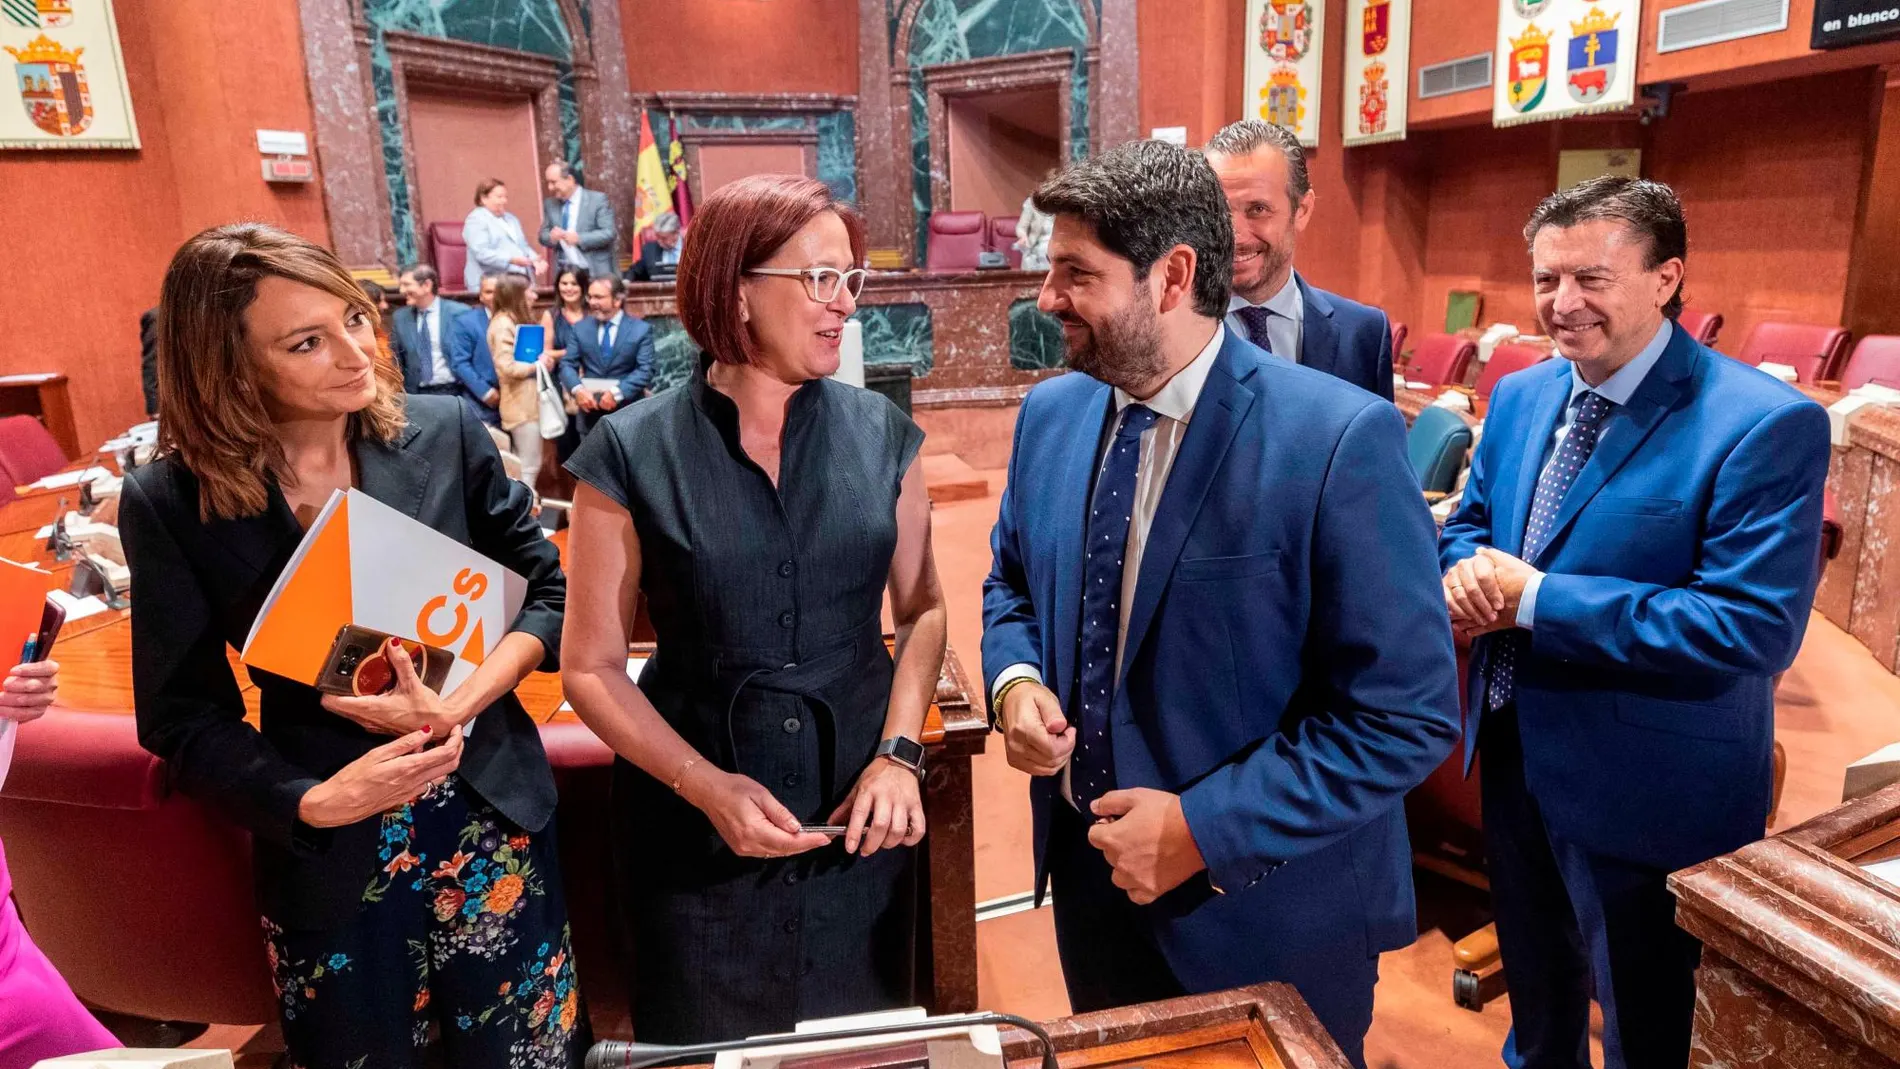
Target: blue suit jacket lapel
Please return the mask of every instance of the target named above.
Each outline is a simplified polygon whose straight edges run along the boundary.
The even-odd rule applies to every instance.
[[[1055,619],[1053,628],[1055,673],[1051,681],[1058,699],[1066,701],[1073,688],[1082,588],[1083,553],[1088,505],[1102,432],[1113,394],[1107,385],[1098,385],[1088,396],[1074,424],[1067,429],[1068,441],[1057,498],[1053,503],[1059,533],[1056,578]]]
[[[1584,466],[1562,501],[1541,557],[1546,557],[1576,516],[1647,439],[1683,392],[1683,384],[1692,374],[1697,345],[1683,330],[1675,329],[1665,351],[1620,412],[1612,413],[1604,438]]]
[[[1119,686],[1142,643],[1196,516],[1232,443],[1256,397],[1240,385],[1258,369],[1250,346],[1230,331],[1205,382],[1170,472],[1144,548],[1123,652]]]
[[[1536,395],[1527,433],[1518,456],[1518,466],[1514,473],[1513,490],[1503,528],[1493,530],[1493,543],[1499,550],[1516,556],[1521,552],[1525,530],[1546,446],[1569,397],[1571,381],[1568,362],[1563,360],[1564,373],[1550,378]]]
[[[1323,294],[1314,290],[1300,277],[1296,275],[1296,281],[1301,292],[1304,306],[1301,327],[1300,354],[1281,354],[1315,370],[1334,374],[1339,349],[1337,328],[1333,321],[1334,307]]]

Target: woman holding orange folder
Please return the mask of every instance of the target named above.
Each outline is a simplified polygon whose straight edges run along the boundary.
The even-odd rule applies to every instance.
[[[449,1064],[475,1068],[579,1066],[588,1033],[574,978],[554,833],[555,785],[536,729],[512,691],[533,669],[555,666],[566,591],[556,551],[532,519],[528,489],[507,477],[494,444],[476,417],[454,398],[404,397],[396,367],[375,357],[374,310],[331,252],[264,224],[208,229],[179,248],[164,278],[159,345],[161,457],[126,476],[119,521],[133,583],[133,675],[139,736],[183,790],[214,805],[253,831],[258,895],[290,1062],[307,1069],[410,1067],[436,1026]],[[408,654],[393,642],[379,650],[397,680],[392,692],[369,697],[324,697],[312,686],[253,668],[260,714],[251,722],[226,652],[242,646],[263,601],[329,496],[354,487],[527,578],[523,610],[469,679],[445,696],[421,686]]]

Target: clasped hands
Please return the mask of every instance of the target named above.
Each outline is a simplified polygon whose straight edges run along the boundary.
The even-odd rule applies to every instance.
[[[393,670],[396,685],[387,693],[362,697],[326,696],[321,704],[327,710],[350,719],[375,734],[398,736],[394,741],[376,747],[306,792],[300,801],[297,815],[305,824],[319,828],[351,824],[405,804],[443,780],[458,768],[463,746],[462,724],[468,717],[455,711],[419,678],[413,660],[400,643],[390,639],[383,651]]]
[[[1480,546],[1475,554],[1459,562],[1446,572],[1442,581],[1448,610],[1454,631],[1460,640],[1467,641],[1488,633],[1515,627],[1518,610],[1525,587],[1536,570],[1526,562],[1488,546]]]
[[[1111,790],[1092,803],[1091,815],[1096,818],[1088,833],[1089,844],[1102,852],[1112,871],[1112,881],[1138,905],[1150,904],[1207,867],[1193,836],[1177,794],[1147,788]],[[1013,685],[1006,696],[1001,713],[1009,765],[1035,776],[1058,775],[1072,758],[1077,730],[1069,724],[1054,694],[1038,682],[1028,681]]]

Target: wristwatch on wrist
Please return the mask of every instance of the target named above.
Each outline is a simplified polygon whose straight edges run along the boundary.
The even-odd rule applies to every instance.
[[[917,774],[921,778],[923,774],[924,748],[920,743],[907,737],[898,736],[885,739],[880,743],[876,752],[876,757],[886,757]]]

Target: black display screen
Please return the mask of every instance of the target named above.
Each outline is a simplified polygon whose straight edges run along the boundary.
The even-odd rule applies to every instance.
[[[1809,47],[1816,49],[1830,49],[1862,44],[1900,36],[1900,0],[1816,0]]]

